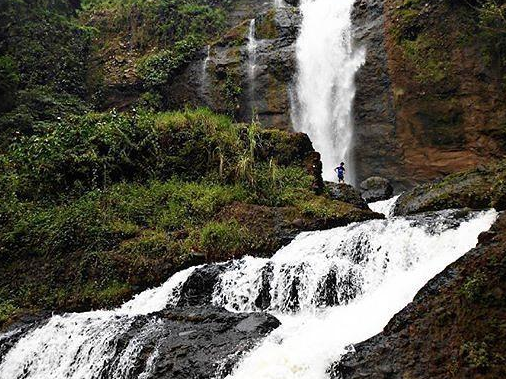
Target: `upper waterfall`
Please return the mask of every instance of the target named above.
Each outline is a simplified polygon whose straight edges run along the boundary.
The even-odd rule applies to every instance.
[[[296,55],[298,71],[295,95],[292,112],[296,130],[309,134],[315,149],[320,152],[323,165],[323,177],[327,180],[335,180],[334,168],[342,161],[347,163],[347,182],[354,183],[353,164],[350,155],[353,134],[352,127],[352,106],[355,93],[354,80],[355,73],[365,60],[365,49],[354,49],[351,26],[351,12],[354,0],[303,0],[301,5],[302,19],[301,31],[296,44]]]

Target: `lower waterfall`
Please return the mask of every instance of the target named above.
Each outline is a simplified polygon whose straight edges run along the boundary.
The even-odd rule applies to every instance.
[[[326,378],[328,367],[354,344],[379,333],[393,315],[411,301],[418,290],[435,275],[476,245],[478,235],[490,228],[498,214],[493,210],[469,213],[464,216],[459,212],[449,210],[408,217],[391,217],[354,224],[329,230],[303,233],[269,259],[248,257],[218,265],[223,269],[212,292],[212,303],[234,312],[268,311],[283,323],[242,358],[227,378],[263,379],[267,378],[286,379],[296,378],[315,379]],[[0,359],[0,379],[78,379],[107,378],[130,379],[130,364],[140,352],[146,337],[157,325],[156,319],[146,325],[119,350],[114,337],[130,327],[136,316],[151,313],[177,303],[185,281],[206,266],[198,266],[179,272],[160,287],[143,292],[116,310],[66,314],[54,316],[45,324],[28,332]],[[137,378],[150,379],[150,365],[156,365],[157,355],[155,350],[148,360],[148,366]],[[388,215],[393,201],[379,205]]]

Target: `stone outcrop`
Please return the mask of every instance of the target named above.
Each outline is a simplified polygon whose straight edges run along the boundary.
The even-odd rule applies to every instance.
[[[361,182],[360,185],[361,196],[368,202],[372,202],[389,199],[393,194],[393,188],[388,180],[384,178],[375,176],[367,179]]]
[[[494,207],[498,210],[502,210],[506,209],[506,188],[505,184],[506,176],[506,162],[495,165],[482,167],[475,169],[453,174],[438,181],[418,186],[402,194],[397,201],[394,210],[394,215],[405,215],[434,210],[439,210],[451,208],[460,208],[483,209]]]
[[[412,302],[394,317],[380,334],[355,346],[355,352],[347,354],[332,370],[334,378],[346,379],[361,378],[388,378],[392,379],[417,378],[443,379],[450,378],[468,378],[493,379],[505,377],[506,369],[504,354],[506,347],[506,330],[503,325],[506,306],[506,216],[502,214],[489,232],[480,234],[478,246],[463,257],[448,267],[421,289]]]
[[[359,191],[349,184],[329,182],[325,182],[325,187],[328,192],[331,199],[340,201],[352,204],[358,208],[363,209],[369,209],[366,201],[362,197]]]
[[[147,336],[148,342],[143,345],[144,354],[139,354],[135,366],[139,369],[137,374],[141,372],[146,366],[149,353],[156,346],[158,353],[154,361],[150,363],[150,378],[169,378],[173,379],[202,378],[210,378],[218,373],[223,376],[227,375],[243,354],[268,333],[279,326],[278,320],[271,315],[255,313],[247,314],[241,314],[231,313],[220,308],[206,307],[187,307],[168,309],[161,312],[140,318],[128,333],[120,337],[126,345],[130,339],[136,336],[150,320],[157,319],[156,328],[151,328]],[[136,378],[136,373],[132,373],[131,378]]]

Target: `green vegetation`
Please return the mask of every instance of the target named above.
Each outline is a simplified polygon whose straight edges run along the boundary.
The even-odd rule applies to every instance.
[[[119,86],[128,90],[133,97],[139,97],[139,89],[154,94],[160,98],[163,105],[167,102],[162,86],[170,82],[178,71],[201,51],[204,46],[216,38],[226,25],[226,13],[230,5],[229,1],[183,0],[159,0],[155,1],[137,0],[120,1],[116,0],[88,0],[83,3],[79,18],[82,24],[92,27],[96,32],[92,52],[93,58],[88,77],[89,89],[97,106],[102,108],[115,100],[115,87]]]
[[[477,343],[479,342],[465,342],[461,347],[460,353],[465,356],[467,363],[473,368],[482,369],[486,369],[490,365],[489,352],[489,348],[485,342]]]
[[[229,117],[214,114],[205,108],[193,111],[158,113],[143,111],[136,113],[89,113],[85,115],[70,115],[58,121],[41,123],[34,126],[31,135],[19,136],[0,157],[0,267],[6,274],[0,280],[0,300],[2,321],[27,309],[83,309],[115,305],[139,289],[158,284],[174,271],[203,260],[224,260],[255,250],[276,249],[279,243],[274,238],[276,225],[269,225],[252,233],[238,218],[255,220],[255,213],[278,206],[281,222],[291,223],[295,218],[324,219],[360,218],[364,216],[351,206],[316,196],[311,188],[314,179],[303,167],[311,151],[309,141],[301,136],[279,131],[262,130],[258,125],[235,124]]]
[[[409,39],[403,40],[402,44],[405,54],[415,67],[417,74],[415,78],[418,81],[422,83],[437,83],[445,80],[450,69],[450,60],[447,52],[442,52],[437,49],[437,41],[422,33],[417,35],[415,39],[411,40]]]
[[[473,276],[468,278],[462,286],[460,290],[460,294],[465,297],[468,301],[475,302],[480,301],[483,295],[484,290],[485,286],[486,278],[482,273],[478,272],[473,275]]]

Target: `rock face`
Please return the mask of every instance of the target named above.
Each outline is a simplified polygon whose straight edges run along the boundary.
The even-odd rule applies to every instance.
[[[291,129],[289,88],[295,71],[295,43],[300,22],[300,15],[298,9],[288,5],[277,9],[271,8],[270,3],[255,17],[243,18],[219,40],[209,46],[209,52],[203,51],[196,61],[192,62],[183,73],[176,78],[166,89],[171,107],[176,108],[186,105],[205,105],[217,112],[233,114],[237,120],[247,122],[257,118],[266,127],[274,127],[284,129]],[[257,43],[253,52],[248,48],[251,18],[255,18],[254,38]]]
[[[503,162],[496,165],[471,170],[451,175],[437,182],[421,185],[409,191],[402,194],[397,201],[394,210],[394,215],[404,215],[418,213],[433,210],[439,210],[451,208],[460,208],[483,209],[493,207],[498,210],[502,210],[506,209],[506,188],[505,184],[506,174],[506,163]]]
[[[476,21],[479,17],[479,8],[466,3],[447,0],[434,2],[406,2],[402,0],[358,0],[353,13],[357,42],[367,49],[366,62],[356,77],[357,90],[354,111],[356,148],[354,155],[359,181],[374,174],[390,178],[395,188],[399,190],[500,158],[505,152],[506,141],[503,122],[506,112],[506,99],[504,95],[505,52],[497,47],[496,41],[504,37],[479,27]]]
[[[365,180],[360,184],[361,196],[368,202],[372,202],[389,199],[393,194],[393,188],[388,180],[384,178],[375,176],[376,177],[371,177]]]
[[[340,201],[352,204],[361,209],[369,209],[366,201],[362,197],[359,191],[352,186],[348,184],[340,184],[332,182],[325,182],[325,186],[331,199]]]
[[[376,175],[392,178],[394,186],[402,188],[405,184],[398,175],[399,167],[402,163],[401,151],[395,138],[395,112],[393,102],[393,97],[388,69],[384,30],[384,0],[357,0],[354,6],[352,16],[355,32],[356,43],[366,49],[366,62],[358,71],[355,78],[356,92],[354,106],[354,139],[353,159],[355,163],[356,176],[359,183],[369,177]]]
[[[503,326],[506,312],[506,216],[502,214],[490,231],[480,234],[479,245],[430,281],[416,296],[413,302],[406,307],[392,319],[381,334],[355,346],[356,353],[347,354],[332,370],[334,378],[348,379],[359,378],[388,378],[392,379],[417,378],[443,379],[450,378],[469,378],[493,379],[506,377],[506,367],[503,354],[506,349],[506,330]]]

